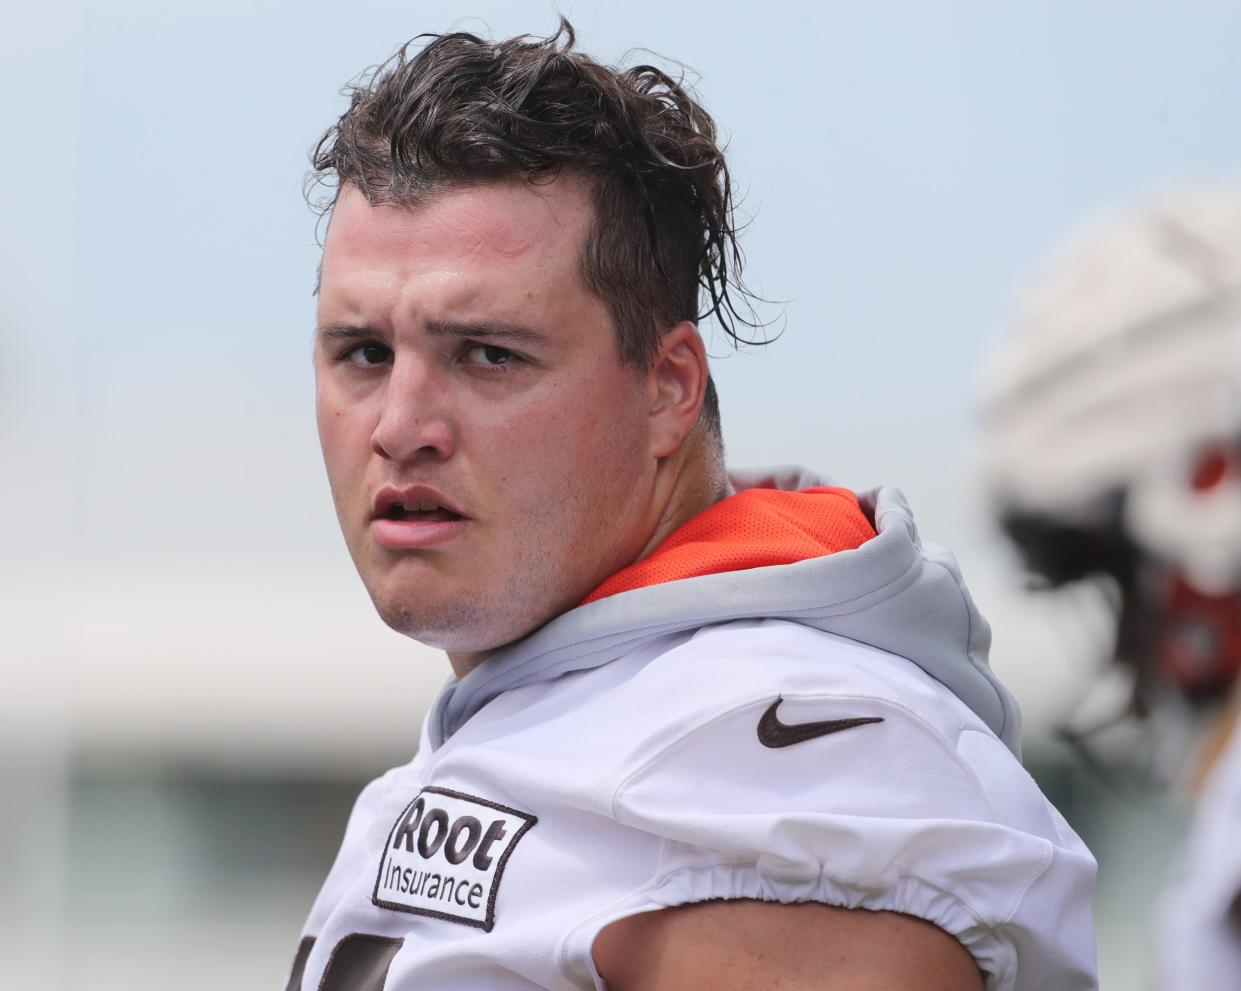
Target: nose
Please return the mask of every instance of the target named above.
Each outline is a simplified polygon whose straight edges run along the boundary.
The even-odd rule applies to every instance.
[[[400,463],[413,463],[423,460],[445,460],[453,454],[454,436],[447,413],[444,390],[435,373],[421,357],[408,354],[398,355],[384,389],[383,406],[371,438],[372,450],[382,458]]]

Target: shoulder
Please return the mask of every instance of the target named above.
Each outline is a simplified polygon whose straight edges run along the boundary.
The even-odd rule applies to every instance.
[[[789,808],[789,792],[840,810],[898,815],[952,811],[953,816],[1008,823],[1057,839],[1062,825],[1016,758],[962,701],[910,660],[874,647],[786,620],[754,620],[717,624],[665,639],[600,668],[513,693],[489,706],[488,718],[506,724],[505,747],[488,746],[488,759],[508,766],[506,753],[556,755],[557,777],[566,787],[585,788],[613,816],[624,820],[665,806],[687,779],[703,779],[692,795],[707,809],[741,797],[776,808]],[[818,734],[815,725],[833,723],[832,732]]]
[[[681,713],[718,711],[722,706],[782,689],[784,695],[809,692],[821,695],[864,696],[902,706],[950,736],[964,725],[983,725],[955,695],[906,658],[852,639],[787,620],[764,619],[735,621],[703,627],[650,661],[642,670],[641,684],[654,693],[675,687],[683,692]]]
[[[787,904],[804,902],[913,916],[951,934],[1002,987],[1090,987],[1093,949],[1089,914],[1095,862],[1013,755],[960,700],[910,661],[888,652],[792,623],[771,620],[709,626],[648,660],[619,686],[631,724],[626,753],[610,788],[610,816],[664,841],[659,873],[618,915],[717,900],[752,900]],[[1011,981],[1020,957],[1031,983]]]
[[[616,783],[613,806],[619,818],[648,818],[698,808],[705,814],[747,803],[751,811],[821,811],[840,815],[939,818],[1005,824],[1054,843],[1064,839],[1062,824],[1017,759],[958,698],[907,659],[851,640],[784,621],[753,621],[711,626],[648,662],[625,686],[632,726],[624,768]]]
[[[931,719],[947,718],[943,728],[951,733],[963,719],[981,725],[960,700],[905,657],[838,635],[784,619],[757,619],[716,623],[654,643],[651,650],[641,650],[615,663],[629,667],[623,681],[628,695],[667,698],[667,704],[651,710],[652,719],[664,712],[682,723],[700,715],[707,717],[731,705],[769,694],[774,689],[813,691],[822,694],[862,694],[901,703]]]
[[[817,757],[800,760],[802,754],[842,752],[886,760],[909,747],[923,760],[955,765],[962,778],[1024,775],[1019,762],[972,711],[948,689],[906,658],[850,639],[785,620],[751,620],[711,625],[680,639],[635,666],[630,676],[597,699],[600,708],[626,711],[629,730],[624,736],[629,775],[640,774],[648,762],[700,750],[706,755],[728,753],[767,765],[774,756],[763,745],[759,728],[774,705],[776,723],[796,725],[827,720],[865,719],[868,724],[834,734],[817,746],[787,746],[778,764],[794,768],[804,763],[817,775],[824,769]]]

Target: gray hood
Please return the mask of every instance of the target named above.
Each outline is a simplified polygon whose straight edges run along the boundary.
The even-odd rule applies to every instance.
[[[625,591],[570,610],[521,639],[497,651],[460,681],[450,680],[434,704],[428,723],[431,746],[437,747],[477,711],[503,692],[605,664],[655,638],[732,620],[769,618],[793,621],[885,650],[908,658],[962,699],[1019,758],[1020,716],[1016,701],[988,667],[990,628],[973,603],[953,556],[943,548],[921,540],[906,500],[898,489],[885,486],[857,494],[862,508],[877,529],[877,536],[856,548],[786,565],[760,567],[691,578]],[[789,491],[834,484],[797,467],[731,473],[734,489],[773,488]]]

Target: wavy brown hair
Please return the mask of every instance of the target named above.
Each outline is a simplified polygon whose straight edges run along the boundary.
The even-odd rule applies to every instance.
[[[418,36],[346,89],[351,105],[315,146],[310,187],[330,190],[316,205],[328,213],[343,184],[355,184],[371,203],[413,205],[442,188],[520,174],[537,183],[551,181],[564,168],[590,177],[595,219],[584,243],[580,270],[584,284],[610,307],[622,362],[646,367],[664,331],[683,320],[700,321],[713,314],[733,342],[750,343],[738,327],[759,328],[751,296],[739,279],[744,259],[738,244],[730,177],[714,124],[683,81],[648,63],[626,68],[606,66],[574,49],[575,32],[563,17],[556,32],[546,39],[523,35],[496,43],[462,32]],[[704,414],[718,436],[718,406],[713,383],[708,383]]]

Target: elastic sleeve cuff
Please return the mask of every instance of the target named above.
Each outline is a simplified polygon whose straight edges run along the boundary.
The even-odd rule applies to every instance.
[[[565,947],[565,973],[585,975],[598,991],[607,990],[594,968],[592,953],[594,938],[609,924],[632,915],[706,901],[747,899],[785,903],[813,902],[849,909],[896,912],[928,921],[955,938],[968,950],[985,979],[986,991],[1009,991],[1014,985],[1017,949],[1002,932],[986,925],[953,895],[908,875],[887,889],[870,891],[840,883],[822,873],[800,881],[776,877],[760,860],[757,864],[729,864],[678,869],[659,878],[651,886],[612,906],[606,914],[591,920],[568,938]]]

